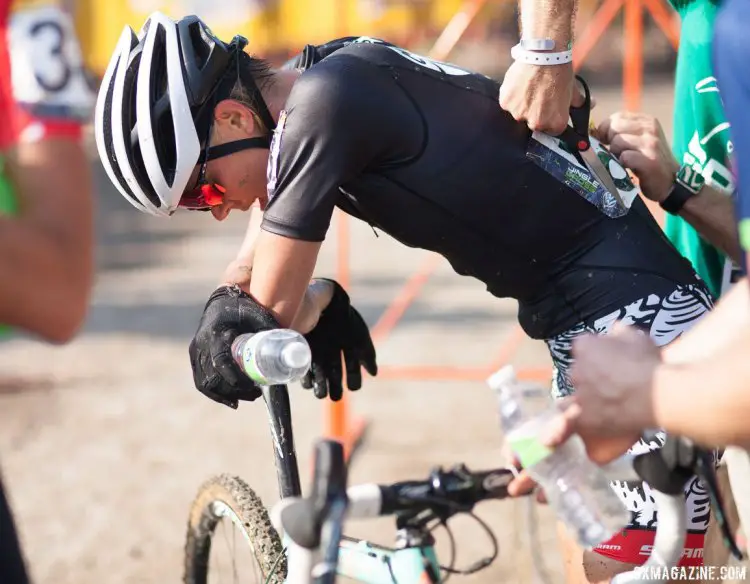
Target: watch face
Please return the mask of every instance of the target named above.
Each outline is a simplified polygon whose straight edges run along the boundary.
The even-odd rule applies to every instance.
[[[705,179],[701,173],[693,169],[690,165],[684,164],[677,173],[675,180],[688,190],[695,194],[697,194],[704,185]]]

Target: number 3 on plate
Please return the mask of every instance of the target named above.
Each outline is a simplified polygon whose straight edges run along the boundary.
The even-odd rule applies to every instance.
[[[83,63],[72,20],[69,15],[56,6],[47,6],[16,12],[10,16],[8,38],[11,62],[13,90],[16,101],[43,115],[82,119],[88,117],[94,98],[84,76]]]

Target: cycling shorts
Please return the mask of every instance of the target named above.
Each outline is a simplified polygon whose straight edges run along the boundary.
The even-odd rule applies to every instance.
[[[24,562],[11,511],[3,489],[2,481],[0,479],[0,581],[4,584],[29,584],[29,580]]]
[[[695,284],[679,285],[667,296],[650,295],[611,313],[589,322],[580,323],[569,331],[546,341],[554,363],[552,395],[559,398],[575,393],[569,375],[569,370],[573,361],[571,350],[573,338],[585,333],[607,334],[616,320],[647,331],[656,345],[663,346],[673,341],[693,326],[713,308],[713,301],[708,288],[701,280]],[[615,481],[610,485],[618,497],[631,513],[631,521],[625,529],[610,540],[593,550],[600,555],[626,563],[642,565],[649,557],[653,547],[658,515],[651,489],[647,483]],[[688,524],[688,533],[680,566],[702,566],[704,541],[710,518],[710,500],[702,481],[695,476],[685,486]],[[635,454],[657,449],[663,445],[664,434],[660,433],[652,442],[639,441],[628,451]]]

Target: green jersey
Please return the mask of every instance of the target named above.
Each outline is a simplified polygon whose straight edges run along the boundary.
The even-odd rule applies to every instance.
[[[729,137],[729,126],[724,116],[720,97],[712,68],[712,53],[711,48],[713,25],[720,0],[669,0],[679,13],[682,23],[675,82],[674,133],[673,137],[674,153],[678,161],[690,165],[704,176],[708,185],[726,190],[729,195],[734,186],[732,176],[727,166],[727,159],[732,147]],[[682,254],[690,261],[716,297],[720,296],[726,260],[723,254],[707,242],[682,218],[667,214],[665,229],[667,236]]]
[[[4,164],[2,158],[0,158],[0,216],[5,215],[14,214],[18,211],[16,198],[10,182],[3,171]],[[7,332],[9,329],[5,326],[0,324],[0,335]]]

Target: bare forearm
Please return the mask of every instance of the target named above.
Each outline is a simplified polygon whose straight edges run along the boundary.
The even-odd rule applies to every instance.
[[[323,309],[329,304],[334,289],[324,281],[312,280],[306,291],[299,309],[292,324],[291,328],[305,334],[314,328],[318,321]],[[252,266],[241,263],[241,260],[236,260],[229,265],[224,275],[223,283],[229,285],[238,284],[245,292],[249,293],[252,270]]]
[[[555,51],[564,50],[572,40],[573,34],[573,27],[577,5],[577,0],[520,0],[520,21],[523,38],[546,38],[553,39],[556,43]]]
[[[707,446],[720,446],[732,444],[750,447],[750,367],[750,328],[745,327],[722,352],[690,365],[663,365],[656,375],[653,394],[655,419],[656,424],[669,432],[689,437]]]
[[[705,185],[697,196],[692,197],[686,202],[679,215],[698,231],[705,239],[723,251],[735,261],[739,261],[741,255],[734,212],[734,204],[731,196]]]
[[[90,280],[89,267],[81,265],[90,258],[72,258],[68,256],[66,248],[60,246],[57,240],[29,223],[2,217],[0,221],[0,288],[0,322],[16,328],[23,329],[39,335],[52,342],[66,342],[73,336],[85,318]]]
[[[728,346],[734,344],[734,337],[746,330],[750,330],[750,292],[747,279],[743,279],[734,286],[719,302],[714,310],[708,314],[693,328],[663,350],[663,358],[666,363],[673,364],[689,363],[701,360],[708,356],[719,355]]]
[[[259,210],[252,209],[250,217],[243,241],[235,259],[226,268],[222,276],[222,284],[238,284],[245,292],[249,293],[252,270],[254,252],[262,221],[262,214]]]
[[[229,264],[224,273],[222,280],[224,284],[236,284],[249,294],[252,276],[255,247],[260,230],[261,214],[253,212],[244,241],[236,259]],[[330,302],[333,292],[333,288],[328,282],[317,280],[312,280],[306,290],[299,308],[290,327],[302,333],[307,333],[315,327],[323,310]]]
[[[92,213],[89,163],[81,146],[66,140],[51,140],[42,143],[20,146],[8,160],[8,171],[20,203],[20,216],[0,218],[0,322],[38,334],[52,342],[65,342],[73,336],[85,318],[93,275]]]

